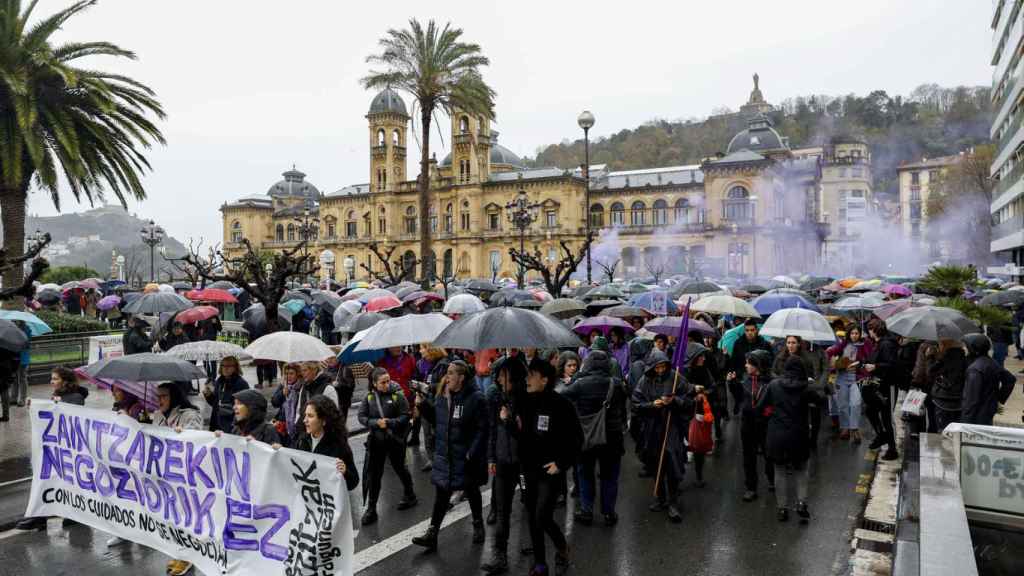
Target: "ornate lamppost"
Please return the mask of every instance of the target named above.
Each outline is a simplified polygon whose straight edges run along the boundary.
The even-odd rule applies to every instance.
[[[346,288],[350,285],[354,278],[354,274],[356,265],[355,259],[348,255],[343,261],[343,265],[346,271]]]
[[[519,253],[524,254],[525,235],[526,231],[537,218],[540,204],[530,202],[529,198],[525,190],[521,189],[513,200],[506,204],[506,208],[508,220],[513,226],[519,230]],[[517,276],[517,284],[520,289],[524,288],[525,278],[525,269],[521,260]]]
[[[298,225],[298,230],[300,237],[304,242],[303,255],[304,259],[303,264],[303,281],[308,280],[308,272],[309,240],[317,237],[320,220],[317,216],[311,214],[310,206],[307,204],[304,208],[302,218],[297,217],[293,219]]]
[[[585,156],[585,160],[583,172],[583,176],[585,181],[585,217],[587,238],[589,239],[591,234],[590,190],[589,167],[590,169],[589,152],[589,129],[595,124],[595,116],[590,112],[585,110],[578,117],[578,125],[584,130]],[[588,248],[586,263],[586,276],[587,284],[590,285],[592,281],[591,268],[591,253]]]
[[[155,282],[155,248],[162,243],[165,233],[164,229],[160,226],[156,225],[152,219],[148,223],[140,232],[142,242],[150,247],[150,283]]]

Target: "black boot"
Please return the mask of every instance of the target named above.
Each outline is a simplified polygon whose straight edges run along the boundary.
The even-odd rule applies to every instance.
[[[373,524],[377,522],[378,518],[375,507],[369,507],[366,511],[362,517],[361,522],[361,526],[368,526]]]
[[[488,575],[502,574],[508,571],[508,560],[506,551],[495,549],[492,556],[491,560],[481,566],[481,570]]]
[[[677,523],[677,524],[682,522],[682,516],[681,512],[678,507],[677,503],[673,499],[668,505],[668,512],[667,512],[669,520],[673,523]]]
[[[19,530],[45,530],[47,525],[47,517],[26,517],[16,523],[15,528]]]
[[[473,533],[472,542],[475,544],[480,544],[484,543],[486,538],[485,533],[484,525],[483,521],[479,520],[473,520]]]
[[[571,564],[570,552],[568,544],[564,550],[556,550],[555,557],[555,576],[563,576],[568,570]]]
[[[796,510],[797,514],[801,520],[801,523],[805,523],[809,521],[810,517],[809,507],[805,501],[799,501]]]
[[[413,537],[411,541],[414,544],[425,548],[429,551],[436,551],[437,549],[438,528],[434,526],[430,526],[424,534],[420,536]]]
[[[412,508],[418,504],[418,500],[415,494],[410,493],[405,496],[397,505],[397,510],[402,511]]]
[[[890,444],[889,448],[886,451],[881,457],[884,460],[889,460],[887,461],[895,460],[899,458],[899,454],[897,450]]]
[[[492,505],[486,518],[486,525],[495,525],[497,520],[497,516],[496,507]]]

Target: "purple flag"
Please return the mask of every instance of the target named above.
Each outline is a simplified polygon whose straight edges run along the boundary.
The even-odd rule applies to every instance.
[[[682,320],[676,340],[676,346],[672,360],[672,365],[673,369],[678,370],[681,375],[684,371],[686,360],[686,354],[688,343],[688,332],[690,317],[689,315],[692,298],[688,298],[687,302],[682,314]]]

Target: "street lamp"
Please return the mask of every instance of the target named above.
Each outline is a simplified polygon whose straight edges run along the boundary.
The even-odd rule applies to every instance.
[[[346,271],[347,282],[346,283],[346,287],[350,285],[353,279],[356,264],[355,259],[348,255],[343,261],[343,265]]]
[[[584,130],[585,154],[585,161],[583,173],[585,181],[585,212],[586,230],[588,240],[591,234],[590,189],[589,170],[590,165],[589,158],[589,129],[594,125],[595,121],[594,115],[585,109],[578,117],[578,125]],[[589,286],[592,280],[591,269],[591,254],[588,246],[586,265],[586,279]]]
[[[150,282],[155,282],[155,248],[162,243],[165,232],[163,228],[155,224],[153,220],[149,220],[148,224],[140,230],[141,239],[143,243],[149,246],[150,250]]]
[[[123,281],[127,280],[125,278],[124,269],[126,258],[122,255],[118,255],[116,258],[116,262],[118,273],[117,280]]]
[[[751,216],[752,257],[751,261],[752,263],[752,277],[757,278],[757,272],[756,268],[758,259],[756,249],[756,240],[757,236],[756,223],[756,215],[758,196],[755,195],[748,198],[752,205]]]
[[[307,204],[304,208],[302,218],[293,218],[294,221],[299,224],[298,229],[300,237],[304,242],[303,253],[303,281],[308,280],[308,271],[305,269],[308,263],[309,247],[309,242],[310,238],[316,238],[320,219],[316,216],[311,214],[310,206]]]
[[[513,200],[506,204],[506,208],[508,220],[513,226],[519,230],[519,251],[522,256],[524,252],[525,232],[537,218],[537,213],[540,207],[540,203],[531,203],[525,190],[521,189]],[[523,288],[525,279],[525,269],[520,258],[517,282],[519,289]]]

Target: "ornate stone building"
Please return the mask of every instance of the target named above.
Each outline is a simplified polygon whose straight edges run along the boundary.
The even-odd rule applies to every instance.
[[[600,165],[591,167],[591,203],[586,209],[586,187],[580,169],[526,168],[520,158],[501,144],[489,121],[456,112],[451,119],[451,153],[440,162],[430,161],[430,221],[437,275],[485,278],[515,275],[508,250],[519,245],[519,235],[509,222],[506,206],[523,190],[538,207],[536,220],[526,233],[526,245],[555,260],[561,240],[578,249],[585,237],[586,213],[599,240],[594,255],[611,255],[622,260],[616,276],[637,277],[698,271],[706,275],[765,276],[817,268],[827,247],[843,243],[843,227],[828,224],[851,216],[844,193],[855,187],[863,192],[865,211],[870,205],[869,174],[832,173],[831,167],[849,162],[855,152],[861,166],[870,167],[865,144],[851,141],[834,141],[816,148],[793,150],[765,114],[772,108],[763,98],[755,77],[755,87],[745,107],[747,127],[733,138],[725,152],[695,165],[613,172]],[[396,248],[395,257],[419,258],[417,182],[407,176],[406,138],[410,120],[405,103],[397,93],[387,89],[374,98],[367,113],[370,161],[369,183],[351,185],[323,195],[294,167],[264,195],[247,197],[222,205],[225,250],[230,254],[240,249],[242,237],[269,251],[296,245],[309,230],[312,250],[319,255],[324,278],[367,277],[362,265],[375,269],[380,265],[367,247],[371,241]]]

